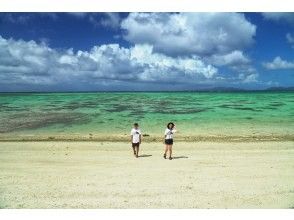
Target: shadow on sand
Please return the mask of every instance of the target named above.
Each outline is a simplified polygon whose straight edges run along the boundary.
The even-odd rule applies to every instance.
[[[153,155],[149,155],[144,154],[140,155],[137,157],[151,157]]]
[[[173,159],[187,159],[189,157],[185,156],[175,156],[177,157],[173,157]]]

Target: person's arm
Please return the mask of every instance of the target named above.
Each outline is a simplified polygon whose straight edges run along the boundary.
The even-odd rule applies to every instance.
[[[130,137],[132,138],[130,139],[132,144],[133,136],[133,131],[131,131]]]
[[[142,136],[140,132],[139,138],[139,142],[141,145]]]
[[[165,130],[163,142],[165,145],[165,141],[167,134],[167,130]]]
[[[178,132],[176,128],[176,127],[175,125],[172,131],[172,133],[174,133]]]

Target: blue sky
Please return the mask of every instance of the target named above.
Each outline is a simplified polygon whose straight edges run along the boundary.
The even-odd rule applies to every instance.
[[[231,87],[249,89],[262,89],[270,87],[287,87],[294,86],[294,13],[0,13],[0,91],[62,91],[147,90],[188,90],[218,87]]]

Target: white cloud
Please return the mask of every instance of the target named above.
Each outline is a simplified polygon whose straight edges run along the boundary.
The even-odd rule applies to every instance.
[[[290,47],[294,48],[294,37],[291,33],[287,33],[286,36],[287,42],[292,46]]]
[[[262,15],[263,15],[265,19],[276,21],[276,22],[285,21],[291,24],[294,24],[294,13],[292,12],[270,12],[266,13],[262,13]]]
[[[174,58],[161,54],[153,52],[153,47],[149,45],[137,45],[131,49],[131,60],[135,60],[138,63],[142,65],[148,65],[147,72],[143,73],[143,77],[147,79],[151,76],[153,80],[158,80],[158,73],[165,73],[161,77],[168,79],[176,79],[181,81],[181,77],[186,78],[189,80],[193,80],[193,77],[203,77],[208,79],[213,77],[217,73],[217,69],[211,65],[207,65],[197,57],[187,58]]]
[[[217,79],[218,71],[215,67],[206,64],[197,57],[185,58],[176,58],[157,53],[153,51],[153,47],[149,45],[136,45],[130,48],[121,47],[117,44],[112,44],[97,46],[88,51],[79,51],[75,52],[71,49],[63,51],[53,49],[44,44],[39,44],[33,41],[27,41],[0,38],[0,84],[27,84],[50,85],[67,83],[84,82],[90,84],[95,84],[107,80],[123,80],[141,82],[151,82],[164,83],[168,82],[181,83],[199,83]]]
[[[119,15],[119,13],[115,13],[107,12],[105,13],[89,13],[89,21],[95,26],[101,26],[108,27],[114,29],[119,28],[120,26],[121,19]]]
[[[248,64],[250,63],[250,59],[249,58],[245,56],[243,52],[238,50],[236,50],[226,54],[222,55],[216,54],[211,56],[207,58],[208,61],[213,64],[219,66],[230,65],[234,66],[237,65]]]
[[[244,74],[240,73],[242,74],[239,74],[239,79],[242,80],[243,83],[254,83],[259,81],[257,79],[259,75],[256,73],[246,74],[248,75]]]
[[[238,80],[235,80],[238,82],[239,79],[242,83],[254,83],[258,82],[261,83],[258,80],[259,74],[257,70],[252,66],[249,64],[239,64],[241,65],[236,65],[231,67],[237,74],[238,72]]]
[[[274,70],[281,69],[294,69],[294,61],[290,62],[290,61],[283,60],[282,58],[278,56],[279,57],[273,58],[275,59],[271,62],[264,62],[263,65],[266,69]]]
[[[258,72],[251,64],[251,60],[241,51],[236,50],[228,54],[220,55],[213,55],[207,59],[209,64],[210,63],[211,63],[216,66],[228,66],[234,72],[237,77],[233,76],[232,79],[240,83],[254,83],[258,82],[259,73]]]
[[[174,56],[183,55],[189,55],[193,54],[201,56],[209,56],[217,54],[229,54],[236,50],[241,50],[249,46],[254,42],[253,38],[256,32],[256,26],[247,21],[244,15],[239,13],[153,13],[130,13],[127,18],[121,22],[121,26],[126,32],[124,36],[126,40],[136,44],[142,44],[147,43],[154,46],[154,51]]]
[[[293,44],[294,42],[294,36],[293,36],[289,33],[287,33],[286,36],[287,41],[291,44]]]
[[[102,19],[101,22],[102,25],[107,27],[108,26],[112,27],[113,28],[118,28],[120,25],[120,21],[121,19],[118,13],[108,13],[110,12],[106,13],[105,12],[106,18]]]

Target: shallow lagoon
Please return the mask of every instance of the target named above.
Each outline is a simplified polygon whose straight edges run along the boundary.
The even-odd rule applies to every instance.
[[[128,134],[133,122],[139,122],[145,135],[162,135],[164,129],[167,122],[172,121],[176,123],[181,135],[187,136],[208,135],[229,135],[290,134],[294,134],[294,92],[224,92],[220,93],[214,92],[114,92],[98,93],[17,93],[9,94],[1,93],[0,98],[0,131],[1,135],[31,134],[36,135],[41,134],[97,134],[104,135]]]

